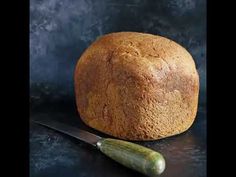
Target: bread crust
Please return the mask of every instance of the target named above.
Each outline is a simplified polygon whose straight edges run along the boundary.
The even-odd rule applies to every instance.
[[[89,126],[102,132],[118,138],[129,140],[155,140],[167,137],[181,133],[187,130],[192,124],[196,116],[198,102],[199,86],[199,78],[194,61],[189,53],[181,46],[175,42],[166,38],[160,36],[142,33],[132,32],[119,32],[105,35],[96,40],[82,55],[77,63],[74,75],[75,87],[76,104],[82,120]]]

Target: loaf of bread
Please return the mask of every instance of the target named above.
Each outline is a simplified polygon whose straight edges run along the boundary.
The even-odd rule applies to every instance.
[[[192,124],[196,116],[198,102],[199,86],[199,78],[194,61],[189,53],[181,46],[175,42],[166,38],[160,36],[142,33],[132,32],[118,32],[105,35],[101,37],[91,44],[82,55],[77,63],[74,75],[76,102],[78,110],[82,120],[89,126],[104,133],[119,138],[129,140],[154,140],[178,134],[187,130]]]

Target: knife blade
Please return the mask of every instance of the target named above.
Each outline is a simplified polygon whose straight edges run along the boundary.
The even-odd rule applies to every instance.
[[[94,146],[96,146],[96,144],[99,140],[103,139],[102,138],[96,135],[86,131],[70,126],[56,121],[48,120],[34,120],[33,122],[55,130],[68,135],[75,138],[90,144]]]
[[[164,171],[166,166],[164,157],[160,153],[153,150],[140,145],[122,140],[115,139],[111,138],[104,138],[83,130],[52,120],[34,120],[33,122],[46,127],[68,135],[97,147],[101,152],[117,162],[129,168],[137,171],[141,173],[149,176],[153,176],[160,175]]]

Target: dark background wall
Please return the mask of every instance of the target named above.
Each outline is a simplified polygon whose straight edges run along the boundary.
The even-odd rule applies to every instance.
[[[206,79],[206,4],[205,0],[156,0],[154,1],[148,0],[56,0],[30,0],[30,76],[31,98],[32,103],[54,100],[74,100],[73,81],[73,76],[74,68],[78,59],[82,53],[97,37],[110,32],[127,31],[132,31],[143,32],[161,35],[171,39],[183,45],[192,55],[196,63],[197,68],[200,75],[200,105],[204,105],[205,101]]]

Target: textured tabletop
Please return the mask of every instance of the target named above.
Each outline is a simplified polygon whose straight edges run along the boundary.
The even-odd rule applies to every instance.
[[[30,177],[63,177],[67,176],[74,177],[124,177],[143,176],[115,162],[107,157],[90,145],[70,137],[30,122]],[[172,137],[156,141],[146,142],[137,142],[140,144],[160,152],[164,155],[167,164],[165,172],[160,176],[167,177],[202,177],[206,176],[206,116],[205,112],[199,111],[196,120],[191,128],[185,133]],[[82,123],[75,109],[64,106],[50,108],[50,106],[46,106],[45,108],[38,110],[33,110],[31,113],[31,119],[53,119],[76,127],[81,128],[105,137],[109,137],[88,127]]]

